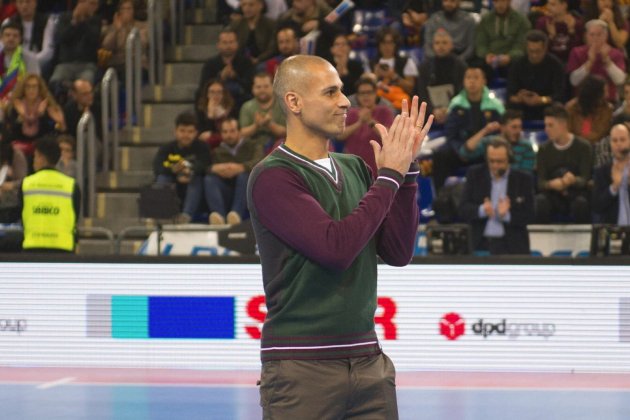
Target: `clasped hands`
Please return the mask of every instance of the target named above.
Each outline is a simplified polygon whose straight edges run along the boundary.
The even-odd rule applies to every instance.
[[[397,115],[389,129],[380,124],[374,126],[380,134],[382,145],[375,140],[369,140],[374,151],[375,159],[378,168],[388,168],[396,171],[405,176],[411,163],[419,153],[421,146],[429,131],[433,122],[434,117],[431,113],[425,121],[427,103],[423,102],[419,105],[419,97],[413,96],[410,111],[408,100],[403,100],[401,114]]]

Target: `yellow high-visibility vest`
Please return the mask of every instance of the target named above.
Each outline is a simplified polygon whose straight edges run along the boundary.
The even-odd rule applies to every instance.
[[[75,233],[77,216],[74,209],[72,197],[75,183],[74,179],[58,171],[51,169],[44,169],[24,178],[22,186],[23,198],[22,221],[24,229],[24,238],[23,249],[39,248],[54,249],[73,251],[75,246]]]

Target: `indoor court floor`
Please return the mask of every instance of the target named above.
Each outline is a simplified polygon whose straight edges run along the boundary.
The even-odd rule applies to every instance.
[[[142,420],[201,419],[240,420],[261,419],[261,410],[258,404],[257,372],[245,371],[128,369],[4,368],[0,368],[0,420],[96,420],[117,419]],[[630,420],[630,375],[612,374],[487,373],[433,372],[399,372],[397,377],[399,413],[402,420],[543,420],[551,419],[592,420]]]

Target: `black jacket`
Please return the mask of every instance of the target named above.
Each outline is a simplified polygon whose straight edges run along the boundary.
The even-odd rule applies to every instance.
[[[613,224],[617,224],[619,211],[619,195],[612,195],[609,188],[612,183],[611,170],[612,166],[612,162],[595,168],[593,177],[594,183],[592,197],[592,205],[593,211],[598,217],[598,222]]]

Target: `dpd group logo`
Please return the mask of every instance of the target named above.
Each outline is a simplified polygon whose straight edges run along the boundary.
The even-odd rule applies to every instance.
[[[465,333],[465,322],[463,318],[457,313],[452,312],[446,314],[441,318],[440,323],[440,334],[445,336],[448,340],[455,340],[459,337]]]

